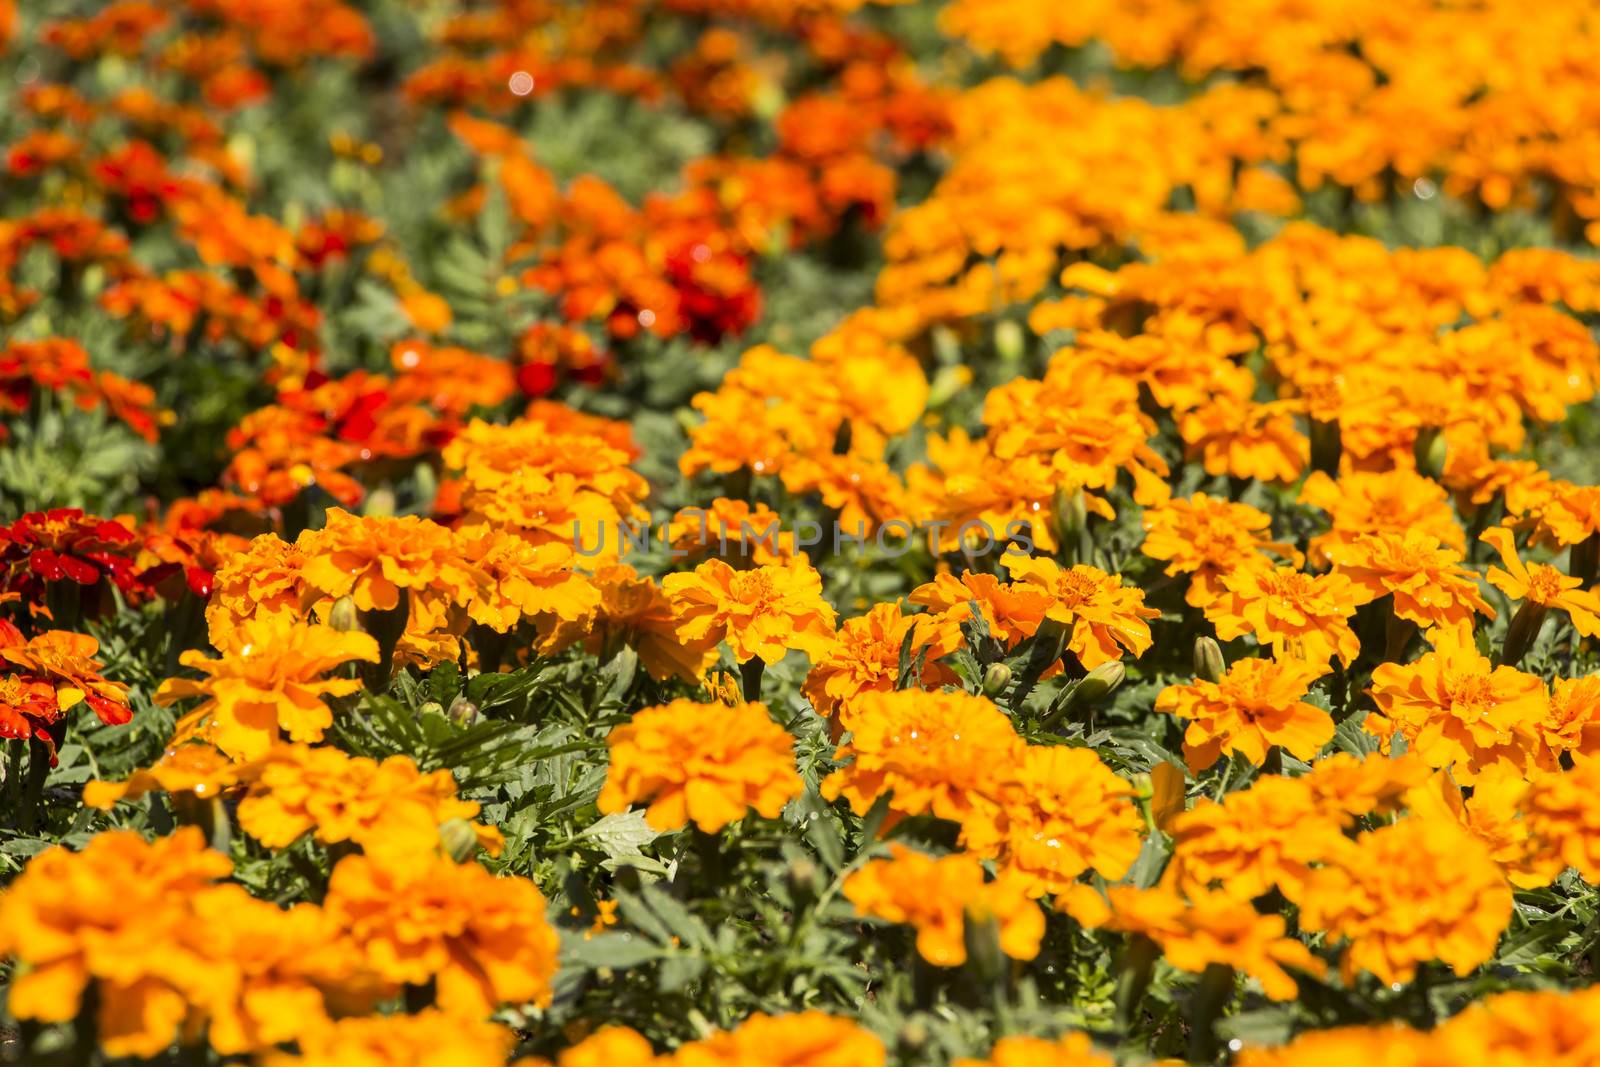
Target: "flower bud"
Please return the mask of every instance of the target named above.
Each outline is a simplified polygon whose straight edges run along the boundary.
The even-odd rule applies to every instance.
[[[475,827],[465,819],[455,818],[444,822],[439,829],[442,847],[455,863],[466,863],[475,855],[479,846],[479,841]]]
[[[997,662],[990,665],[986,670],[983,681],[983,695],[993,698],[998,697],[1011,681],[1013,672],[1009,666],[1002,662]]]
[[[1013,362],[1021,358],[1024,351],[1025,339],[1022,327],[1014,320],[1007,319],[999,322],[994,329],[994,342],[997,353],[1002,361]]]
[[[967,964],[980,983],[992,983],[1000,981],[1006,970],[1006,958],[1001,946],[999,924],[995,916],[985,908],[968,907],[964,917],[963,937],[967,958]]]
[[[1093,703],[1102,700],[1121,685],[1126,675],[1126,669],[1120,661],[1108,661],[1091,670],[1078,684],[1074,696],[1074,703],[1079,704]]]
[[[804,856],[794,858],[789,864],[786,873],[791,893],[798,900],[811,900],[817,895],[819,870],[815,862]]]
[[[363,516],[380,517],[393,517],[395,513],[397,504],[394,492],[386,487],[381,487],[369,493],[361,508]]]
[[[1226,663],[1220,645],[1213,637],[1201,636],[1195,639],[1193,654],[1194,672],[1197,678],[1215,683],[1219,681],[1226,671]]]
[[[352,598],[348,596],[337,598],[328,612],[327,622],[333,629],[345,632],[353,632],[361,629],[361,625],[358,610]]]
[[[477,721],[481,716],[480,707],[462,695],[456,697],[450,706],[448,714],[452,721],[461,726],[468,726]]]

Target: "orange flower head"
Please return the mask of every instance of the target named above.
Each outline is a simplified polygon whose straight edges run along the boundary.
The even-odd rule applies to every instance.
[[[835,612],[822,595],[820,575],[803,559],[792,559],[781,565],[760,566],[747,570],[736,570],[721,560],[704,561],[693,573],[668,574],[661,584],[679,620],[678,637],[688,644],[726,639],[740,663],[757,658],[770,665],[779,661],[794,647],[815,658],[825,653],[833,641]]]
[[[1336,572],[1345,575],[1356,587],[1365,603],[1391,595],[1394,614],[1424,629],[1471,625],[1476,615],[1495,619],[1495,610],[1482,599],[1474,574],[1462,566],[1460,553],[1442,546],[1432,534],[1417,530],[1358,536],[1326,550]]]
[[[1334,724],[1328,712],[1303,701],[1312,682],[1324,672],[1321,667],[1291,660],[1243,659],[1235,662],[1217,683],[1199,680],[1189,685],[1169,686],[1158,695],[1154,708],[1190,721],[1184,737],[1184,754],[1192,772],[1211,766],[1222,755],[1242,755],[1254,765],[1261,766],[1270,747],[1279,746],[1303,761],[1309,761],[1333,738]]]
[[[691,821],[707,833],[715,833],[753,808],[765,818],[778,818],[787,803],[802,793],[802,784],[796,770],[792,736],[771,719],[765,706],[755,702],[731,707],[680,699],[666,705],[643,709],[628,723],[614,728],[608,739],[611,763],[599,800],[600,811],[609,814],[623,811],[636,801],[650,801],[645,818],[661,831],[677,830]]]
[[[1190,582],[1185,600],[1193,606],[1202,607],[1224,594],[1220,579],[1240,568],[1270,569],[1267,551],[1298,562],[1298,553],[1288,546],[1268,541],[1263,535],[1270,530],[1270,516],[1248,505],[1197,493],[1189,499],[1176,498],[1142,513],[1146,537],[1140,549],[1146,556],[1169,563],[1164,572],[1170,576],[1189,574]]]
[[[1159,616],[1159,611],[1144,606],[1144,591],[1123,585],[1120,578],[1083,564],[1063,570],[1053,559],[1008,554],[1003,561],[1017,584],[1049,597],[1043,615],[1069,628],[1067,648],[1075,654],[1084,668],[1092,670],[1100,664],[1120,659],[1124,651],[1136,657],[1144,655],[1152,643],[1148,620]]]
[[[1226,594],[1204,608],[1206,617],[1215,625],[1218,638],[1229,640],[1251,633],[1278,658],[1292,658],[1322,667],[1335,657],[1348,667],[1360,653],[1360,642],[1349,624],[1361,596],[1348,577],[1335,573],[1314,576],[1286,566],[1262,572],[1244,569],[1223,578]]]

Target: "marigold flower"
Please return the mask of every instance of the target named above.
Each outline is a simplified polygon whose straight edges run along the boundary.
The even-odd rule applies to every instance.
[[[576,555],[570,546],[552,542],[535,546],[512,534],[485,531],[479,536],[462,535],[457,541],[461,557],[478,573],[478,584],[465,605],[471,620],[504,634],[524,618],[547,630],[562,624],[587,623],[601,603],[601,595],[587,577],[575,571]]]
[[[1566,612],[1581,636],[1600,636],[1600,596],[1582,589],[1583,580],[1563,574],[1550,564],[1524,564],[1517,555],[1513,531],[1503,527],[1494,527],[1484,533],[1481,539],[1496,549],[1506,569],[1490,567],[1485,578],[1513,601],[1522,601],[1542,609],[1557,608]]]
[[[1002,1038],[994,1044],[988,1057],[982,1060],[964,1058],[954,1061],[954,1067],[1112,1067],[1114,1060],[1096,1051],[1087,1035],[1080,1033],[1070,1033],[1057,1040],[1020,1036]]]
[[[1345,983],[1352,982],[1357,971],[1368,971],[1386,984],[1411,981],[1419,964],[1440,959],[1462,978],[1490,958],[1512,911],[1512,892],[1500,868],[1479,841],[1451,822],[1413,817],[1360,835],[1350,847],[1340,850],[1310,876],[1296,898],[1304,927],[1325,931],[1348,945],[1340,967]]]
[[[704,562],[693,572],[666,575],[661,584],[677,615],[679,639],[691,644],[726,639],[740,663],[756,658],[770,664],[780,661],[791,648],[798,648],[815,658],[825,652],[834,637],[835,612],[822,596],[820,575],[803,559],[792,559],[781,565],[760,566],[747,570],[736,570],[719,559]]]
[[[1336,572],[1349,578],[1366,602],[1391,595],[1394,615],[1424,628],[1472,625],[1476,613],[1492,620],[1497,614],[1481,597],[1474,573],[1461,566],[1461,553],[1442,547],[1432,534],[1416,530],[1359,536],[1326,550]]]
[[[1303,405],[1290,399],[1256,404],[1219,393],[1207,403],[1184,414],[1178,422],[1189,459],[1199,457],[1207,473],[1288,484],[1298,480],[1310,460],[1309,440],[1296,429],[1293,417]]]
[[[261,1067],[428,1067],[446,1063],[454,1067],[503,1067],[517,1041],[514,1032],[502,1025],[433,1009],[413,1013],[343,1018],[326,1028],[298,1034],[299,1052],[269,1050],[261,1057]]]
[[[948,967],[961,966],[967,959],[965,932],[969,918],[980,920],[992,917],[998,922],[1001,950],[1014,959],[1027,960],[1036,957],[1045,927],[1044,914],[1028,892],[1026,879],[1004,870],[995,882],[985,882],[982,864],[975,855],[960,853],[936,859],[900,845],[891,845],[891,858],[869,862],[845,880],[843,892],[859,914],[914,926],[919,955],[932,964]]]
[[[1540,738],[1552,753],[1570,752],[1575,757],[1591,757],[1600,754],[1600,675],[1590,675],[1579,678],[1554,680],[1550,695],[1547,713],[1538,728]]]
[[[1404,535],[1411,530],[1431,534],[1442,544],[1460,553],[1465,550],[1465,536],[1450,507],[1448,492],[1436,482],[1412,470],[1398,469],[1382,473],[1348,472],[1336,482],[1320,471],[1308,477],[1302,487],[1300,499],[1329,513],[1331,530],[1311,539],[1308,555],[1314,564],[1327,565],[1333,547],[1351,542],[1361,535],[1385,533]]]
[[[678,634],[681,619],[656,582],[638,576],[634,568],[625,564],[605,564],[594,570],[591,580],[601,600],[593,622],[559,623],[540,647],[542,652],[552,652],[582,638],[588,651],[609,660],[609,652],[624,645],[634,648],[647,672],[658,681],[675,676],[694,684],[716,660],[718,637],[714,634],[693,642],[682,641]]]
[[[1133,785],[1111,771],[1091,749],[1029,745],[1023,750],[1020,761],[1001,769],[993,792],[1001,810],[996,820],[971,819],[963,825],[963,846],[983,856],[998,856],[1003,868],[1020,874],[1035,894],[1060,892],[1088,869],[1113,882],[1123,877],[1137,857],[1142,841],[1143,822],[1133,801]]]
[[[682,1045],[671,1058],[674,1067],[739,1067],[756,1062],[773,1067],[883,1067],[888,1060],[882,1041],[853,1021],[816,1010],[799,1013],[773,1016],[755,1012],[733,1030]]]
[[[1537,730],[1547,711],[1547,696],[1543,680],[1506,665],[1496,667],[1476,650],[1469,631],[1438,631],[1436,649],[1408,665],[1384,663],[1373,670],[1371,694],[1379,710],[1367,718],[1366,729],[1387,740],[1397,733],[1405,738],[1409,748],[1434,768],[1452,767],[1457,777],[1467,784],[1484,769],[1501,764],[1523,771],[1539,757]]]
[[[58,630],[48,630],[25,641],[17,641],[14,629],[10,635],[0,632],[0,657],[28,680],[43,682],[53,687],[56,706],[61,713],[85,702],[106,725],[119,725],[131,721],[132,711],[127,702],[126,686],[105,679],[100,673],[104,666],[94,658],[98,652],[98,642],[90,635]],[[41,695],[41,691],[24,685],[14,694],[25,701]]]
[[[252,539],[244,549],[225,556],[213,577],[212,594],[206,606],[207,625],[213,645],[220,648],[237,644],[237,630],[243,622],[265,615],[282,616],[290,620],[303,618],[310,592],[301,575],[306,561],[303,552],[295,545],[284,541],[274,534],[262,534]]]
[[[1303,701],[1311,683],[1325,671],[1321,667],[1291,660],[1243,659],[1235,662],[1217,683],[1197,679],[1193,684],[1169,686],[1156,697],[1155,709],[1190,721],[1184,736],[1184,753],[1192,773],[1210,767],[1220,755],[1240,754],[1259,767],[1271,747],[1280,746],[1301,760],[1309,761],[1333,738],[1334,724],[1328,712]]]
[[[417,516],[389,517],[355,516],[339,508],[329,508],[324,528],[304,531],[295,542],[304,559],[302,577],[310,587],[329,597],[351,596],[359,609],[366,611],[389,611],[398,606],[402,589],[423,600],[464,603],[472,599],[481,578],[459,553],[450,530]]]
[[[440,826],[452,820],[471,820],[480,812],[478,804],[457,798],[454,778],[447,769],[421,774],[412,758],[398,754],[379,762],[363,757],[352,757],[335,748],[280,745],[261,760],[237,812],[240,827],[268,848],[283,849],[310,831],[323,845],[352,841],[370,855],[399,862],[440,852]],[[502,842],[498,830],[474,825],[477,841],[492,854],[498,854]]]
[[[1147,936],[1160,947],[1170,965],[1197,975],[1213,965],[1232,967],[1258,980],[1268,998],[1279,1001],[1292,1000],[1299,990],[1285,966],[1320,978],[1325,967],[1301,942],[1286,935],[1286,922],[1281,915],[1260,915],[1248,901],[1235,894],[1192,892],[1187,899],[1168,885],[1145,889],[1129,886],[1111,886],[1103,897],[1089,886],[1079,886],[1056,902],[1058,909],[1066,911],[1086,927],[1101,927]]]
[[[1535,774],[1516,798],[1528,840],[1530,860],[1552,878],[1564,868],[1574,868],[1590,883],[1600,882],[1600,763],[1592,759],[1579,759],[1570,770],[1549,771]]]
[[[351,660],[375,662],[379,657],[377,641],[363,632],[342,632],[325,625],[284,622],[271,616],[245,623],[238,630],[239,645],[225,649],[220,658],[210,659],[200,649],[183,652],[179,662],[203,672],[205,679],[170,678],[163,682],[154,697],[158,703],[168,704],[197,695],[207,698],[178,723],[179,738],[204,735],[230,756],[247,759],[263,756],[283,732],[296,741],[317,742],[332,722],[332,714],[322,697],[351,695],[362,688],[359,679],[323,677],[329,670]]]
[[[1295,779],[1271,775],[1258,778],[1246,789],[1226,794],[1220,803],[1202,796],[1189,811],[1174,815],[1166,826],[1175,841],[1169,876],[1184,892],[1219,891],[1248,901],[1278,887],[1293,900],[1315,866],[1344,845],[1345,812],[1323,802],[1307,777]]]
[[[1271,517],[1248,505],[1197,493],[1189,499],[1175,498],[1143,512],[1143,522],[1146,535],[1140,549],[1145,556],[1169,562],[1164,572],[1167,576],[1191,575],[1185,600],[1194,607],[1203,607],[1224,594],[1220,579],[1241,568],[1271,569],[1267,551],[1297,562],[1300,554],[1287,545],[1266,540],[1262,535],[1270,530]]]
[[[778,818],[786,804],[804,791],[795,767],[792,736],[771,719],[764,704],[746,703],[731,707],[679,699],[665,705],[643,709],[628,723],[614,728],[609,736],[610,766],[598,803],[603,814],[624,811],[635,801],[650,800],[645,816],[652,827],[664,831],[679,829],[691,820],[706,833],[715,833],[753,808],[765,818]]]
[[[255,765],[237,763],[212,746],[198,743],[186,743],[170,748],[151,766],[136,770],[122,782],[90,781],[84,785],[83,801],[86,806],[110,811],[118,802],[136,800],[151,792],[188,793],[201,797],[210,795],[219,796],[224,792],[252,779],[259,768]]]
[[[656,1067],[660,1062],[649,1042],[635,1031],[626,1026],[604,1026],[590,1036],[563,1051],[557,1058],[553,1067]],[[519,1067],[552,1067],[546,1060],[519,1061]]]
[[[198,1003],[216,972],[195,945],[193,913],[182,904],[232,872],[229,858],[207,847],[198,829],[182,827],[171,836],[148,842],[131,830],[98,833],[80,853],[56,846],[35,856],[0,901],[0,957],[14,957],[26,966],[13,978],[7,1007],[14,1017],[48,1023],[66,1022],[76,1016],[91,981],[96,982],[100,1046],[111,1056],[156,1056],[172,1043],[191,1003]]]
[[[856,813],[866,815],[880,795],[891,793],[890,811],[900,817],[928,813],[965,825],[969,820],[990,821],[997,815],[994,797],[998,774],[1019,760],[1025,746],[1009,719],[989,699],[960,692],[927,693],[905,690],[892,692],[867,691],[860,695],[855,708],[853,734],[834,754],[835,761],[853,760],[822,781],[822,796],[831,801],[843,795]]]
[[[1316,665],[1325,665],[1336,656],[1347,668],[1360,653],[1360,642],[1349,624],[1361,597],[1349,578],[1339,573],[1312,575],[1287,567],[1278,567],[1268,571],[1238,570],[1222,579],[1226,593],[1204,607],[1206,617],[1215,625],[1217,636],[1225,641],[1252,633],[1263,647],[1270,647],[1275,658],[1292,658]]]
[[[383,863],[363,854],[345,857],[334,867],[323,908],[372,971],[388,983],[422,985],[434,981],[438,1006],[450,1015],[482,1020],[501,1004],[549,1003],[559,939],[545,919],[546,900],[530,880],[495,876],[476,863],[458,864],[446,857],[414,858],[399,866]]]
[[[1091,670],[1101,664],[1121,658],[1123,650],[1140,657],[1153,643],[1147,620],[1160,616],[1158,611],[1144,606],[1144,590],[1124,586],[1120,578],[1088,565],[1077,565],[1064,570],[1053,560],[1045,557],[1026,557],[1008,554],[1003,562],[1019,586],[1042,591],[1049,597],[1043,615],[1070,629],[1067,648],[1075,654],[1084,668]]]
[[[902,648],[909,635],[911,657],[924,656],[921,688],[936,688],[954,677],[937,659],[955,649],[928,615],[903,615],[899,601],[876,604],[866,615],[844,621],[826,649],[818,653],[802,689],[814,709],[825,717],[837,717],[842,730],[853,729],[851,709],[854,699],[864,691],[891,691],[899,687],[899,667]]]

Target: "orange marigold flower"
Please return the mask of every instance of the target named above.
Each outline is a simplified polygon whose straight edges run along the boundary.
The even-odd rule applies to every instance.
[[[1394,615],[1422,627],[1471,625],[1477,613],[1494,620],[1497,612],[1482,599],[1474,573],[1461,566],[1461,553],[1442,547],[1436,537],[1424,531],[1411,530],[1360,536],[1327,549],[1335,570],[1351,580],[1366,603],[1391,595]]]
[[[649,1042],[634,1030],[624,1026],[605,1026],[580,1042],[563,1051],[558,1057],[554,1067],[656,1067],[660,1062]],[[546,1060],[519,1061],[519,1067],[551,1067]],[[498,1061],[494,1067],[502,1067]]]
[[[328,1027],[298,1034],[299,1052],[268,1050],[260,1061],[261,1067],[391,1067],[433,1067],[442,1063],[455,1067],[503,1067],[516,1043],[516,1035],[504,1025],[432,1009],[409,1014],[363,1016],[340,1019]]]
[[[545,919],[546,900],[531,880],[493,875],[476,863],[458,864],[446,857],[414,858],[401,865],[384,864],[362,854],[343,858],[332,871],[324,909],[373,973],[394,984],[435,984],[438,1006],[452,1015],[483,1019],[502,1004],[549,1004],[557,961],[558,936]]]
[[[0,738],[25,740],[37,735],[48,739],[45,727],[57,720],[61,713],[56,688],[47,682],[26,676],[8,675],[0,678]]]
[[[596,569],[591,580],[601,600],[592,624],[559,624],[540,649],[548,653],[583,638],[587,650],[608,660],[612,651],[625,645],[634,648],[647,672],[658,681],[675,676],[694,684],[717,659],[717,634],[691,643],[678,637],[680,617],[654,580],[638,577],[636,570],[625,564],[605,564]]]
[[[834,637],[835,612],[823,597],[820,574],[804,559],[792,559],[781,565],[762,566],[740,571],[715,558],[702,563],[693,573],[668,574],[661,583],[678,617],[678,634],[685,643],[726,640],[740,663],[757,657],[769,665],[782,659],[791,648],[798,648],[815,658],[828,648]]]
[[[12,980],[7,1008],[14,1017],[46,1023],[65,1023],[77,1015],[91,981],[96,982],[98,1038],[108,1056],[156,1056],[172,1045],[179,1027],[217,972],[195,948],[193,912],[182,904],[232,872],[230,859],[207,846],[199,829],[186,827],[150,843],[132,831],[108,831],[95,836],[81,853],[54,846],[34,857],[0,900],[0,957],[14,957],[23,965]]]
[[[1143,521],[1146,537],[1140,549],[1145,556],[1169,562],[1164,573],[1170,576],[1190,574],[1186,601],[1199,608],[1222,596],[1221,578],[1243,568],[1270,569],[1267,551],[1299,563],[1299,554],[1288,545],[1272,542],[1262,536],[1270,530],[1270,516],[1248,505],[1197,493],[1189,499],[1176,498],[1144,511]]]
[[[1058,908],[1068,912],[1082,924],[1147,936],[1161,948],[1168,963],[1179,969],[1198,975],[1214,964],[1234,968],[1258,980],[1269,999],[1282,1001],[1294,999],[1299,989],[1285,967],[1320,977],[1325,968],[1303,943],[1287,935],[1283,915],[1260,915],[1247,900],[1233,894],[1194,892],[1186,899],[1169,885],[1146,889],[1129,886],[1110,886],[1104,898],[1090,886],[1079,886],[1057,901]]]
[[[940,627],[939,646],[958,648],[966,641],[961,627],[973,619],[974,603],[992,637],[1010,649],[1035,632],[1048,604],[1048,595],[1039,585],[1018,582],[1006,583],[992,575],[967,571],[959,577],[946,573],[914,589],[908,598],[909,603],[930,607],[928,619]]]
[[[1404,806],[1407,793],[1428,779],[1431,769],[1413,753],[1393,757],[1380,753],[1372,753],[1360,758],[1345,752],[1336,752],[1316,760],[1310,772],[1296,781],[1310,791],[1318,807],[1334,809],[1352,817],[1393,814]]]
[[[1347,668],[1360,653],[1360,642],[1349,623],[1361,596],[1348,577],[1334,573],[1314,576],[1286,566],[1267,571],[1239,570],[1222,579],[1226,593],[1204,608],[1205,616],[1215,625],[1217,636],[1226,641],[1251,633],[1263,647],[1270,647],[1275,657],[1299,659],[1313,665],[1325,665],[1336,656]]]
[[[215,748],[207,744],[187,743],[170,748],[151,766],[137,770],[122,782],[90,781],[84,785],[83,800],[85,806],[108,810],[123,800],[136,800],[151,792],[188,793],[198,797],[217,796],[253,778],[258,769],[257,765],[237,763]]]
[[[1517,555],[1514,532],[1504,527],[1494,527],[1484,533],[1481,539],[1496,549],[1506,569],[1490,566],[1485,578],[1513,601],[1524,601],[1541,609],[1557,608],[1567,613],[1578,633],[1583,636],[1600,636],[1600,596],[1582,589],[1583,581],[1576,577],[1569,577],[1549,564],[1524,564]]]
[[[302,574],[307,585],[328,597],[350,596],[361,611],[389,611],[398,606],[402,589],[429,603],[439,601],[465,603],[473,598],[481,578],[460,554],[450,529],[416,516],[391,517],[355,516],[339,508],[329,508],[324,528],[302,532],[295,542],[304,559]]]
[[[1001,950],[1014,959],[1029,960],[1036,957],[1045,928],[1045,915],[1028,891],[1027,879],[1005,870],[995,882],[986,882],[981,861],[972,854],[960,853],[936,859],[894,843],[890,858],[872,861],[846,879],[842,892],[859,914],[914,926],[918,953],[931,964],[947,967],[961,966],[967,959],[965,933],[967,922],[994,919],[998,925]]]
[[[850,739],[833,754],[836,761],[853,760],[827,777],[821,785],[822,796],[831,801],[843,795],[857,814],[866,814],[881,795],[892,792],[890,811],[898,817],[928,813],[965,825],[970,819],[991,820],[996,817],[996,776],[1019,759],[1025,746],[1008,717],[986,698],[959,692],[928,693],[907,690],[891,692],[862,692],[853,711],[855,725]]]
[[[305,556],[297,546],[269,533],[254,537],[243,550],[227,554],[214,574],[212,594],[206,608],[206,617],[212,643],[218,648],[236,644],[236,632],[243,622],[266,615],[281,616],[289,620],[304,618],[309,591],[302,578]]]
[[[1106,766],[1093,750],[1058,745],[1026,746],[1019,761],[1001,769],[994,793],[1001,810],[996,820],[970,819],[963,825],[962,845],[980,855],[998,857],[1004,869],[1018,873],[1035,895],[1060,892],[1090,868],[1110,882],[1123,878],[1137,857],[1142,843],[1143,821],[1133,801],[1133,786]]]
[[[346,696],[361,690],[359,679],[324,677],[327,672],[351,659],[374,662],[379,658],[377,641],[363,632],[342,632],[325,625],[288,623],[269,617],[244,623],[238,631],[239,644],[225,649],[220,658],[210,659],[201,650],[184,651],[179,661],[204,673],[204,679],[171,678],[162,683],[155,696],[157,703],[168,704],[197,695],[207,698],[178,723],[177,736],[181,739],[204,735],[230,756],[247,760],[264,755],[282,733],[297,741],[318,741],[332,722],[331,709],[322,701],[325,696]]]
[[[773,1016],[755,1012],[732,1031],[719,1033],[681,1046],[671,1058],[673,1067],[737,1067],[757,1063],[772,1067],[883,1067],[888,1060],[882,1041],[854,1021],[817,1011]],[[561,1067],[587,1067],[587,1060],[570,1066],[563,1059]],[[626,1067],[610,1061],[600,1067]]]
[[[1326,669],[1294,660],[1243,659],[1235,662],[1216,684],[1199,678],[1193,684],[1168,686],[1156,697],[1155,709],[1190,721],[1184,736],[1184,754],[1192,773],[1210,767],[1222,755],[1240,754],[1257,767],[1263,763],[1270,747],[1278,745],[1303,761],[1309,761],[1333,738],[1334,724],[1328,712],[1303,701],[1312,682]]]
[[[1465,535],[1450,506],[1448,492],[1436,482],[1410,469],[1400,468],[1384,472],[1347,472],[1336,482],[1320,471],[1309,476],[1301,488],[1300,500],[1329,513],[1331,530],[1312,539],[1309,548],[1310,561],[1322,567],[1330,563],[1330,549],[1365,534],[1391,533],[1403,535],[1412,530],[1431,534],[1442,544],[1460,553],[1465,550]]]
[[[1379,709],[1366,720],[1365,728],[1388,741],[1397,733],[1405,738],[1409,749],[1435,768],[1452,767],[1457,778],[1468,783],[1483,769],[1501,764],[1525,771],[1539,755],[1537,728],[1547,712],[1547,693],[1542,679],[1505,665],[1496,667],[1477,651],[1469,631],[1438,631],[1436,649],[1409,664],[1384,663],[1373,670],[1371,693]]]
[[[926,657],[922,669],[921,688],[936,688],[954,679],[953,673],[936,661],[955,648],[928,615],[904,615],[899,601],[876,604],[867,614],[844,621],[826,648],[818,653],[802,689],[816,711],[826,717],[836,717],[843,730],[853,729],[852,702],[863,691],[892,691],[899,686],[900,653],[910,635],[910,655]]]
[[[1314,865],[1344,845],[1345,812],[1322,802],[1306,777],[1294,779],[1270,775],[1256,779],[1249,788],[1226,794],[1221,803],[1200,797],[1191,810],[1172,816],[1167,828],[1175,842],[1170,877],[1185,892],[1217,890],[1248,901],[1278,886],[1293,900]]]
[[[1537,773],[1528,784],[1524,795],[1518,797],[1532,860],[1552,878],[1564,868],[1575,868],[1591,885],[1600,881],[1600,761],[1580,758],[1571,769]]]
[[[1063,570],[1053,559],[1006,554],[1003,563],[1019,585],[1044,592],[1048,598],[1043,615],[1069,629],[1067,648],[1077,656],[1083,667],[1091,670],[1103,663],[1120,659],[1124,650],[1136,657],[1143,655],[1153,642],[1147,620],[1160,616],[1159,610],[1144,607],[1144,591],[1123,585],[1119,577],[1082,564]]]
[[[1590,675],[1574,679],[1556,679],[1553,684],[1546,714],[1538,728],[1542,741],[1554,753],[1570,752],[1576,757],[1589,757],[1600,755],[1600,675]]]
[[[128,723],[132,717],[124,685],[107,680],[101,674],[104,665],[95,659],[99,649],[98,642],[90,635],[58,630],[48,630],[24,642],[5,643],[6,635],[0,632],[0,658],[23,673],[54,687],[57,706],[62,713],[82,703],[86,703],[107,726]]]
[[[625,811],[633,802],[648,800],[647,821],[659,831],[677,830],[691,820],[703,831],[715,833],[753,808],[765,818],[778,818],[786,804],[804,791],[795,767],[794,738],[771,718],[764,704],[746,703],[730,707],[679,699],[665,705],[643,709],[628,723],[615,727],[609,735],[610,767],[598,803],[603,814]]]
[[[747,557],[758,565],[779,564],[797,553],[793,534],[783,532],[781,517],[765,505],[718,497],[706,508],[686,507],[679,510],[665,529],[665,539],[675,553],[694,558],[709,555],[721,557]]]
[[[554,541],[534,546],[518,536],[485,530],[476,536],[466,532],[456,540],[462,558],[478,574],[477,586],[465,604],[471,620],[504,634],[519,622],[528,619],[546,631],[559,624],[587,624],[601,603],[600,592],[586,576],[575,571],[576,554],[571,547]]]
[[[1110,1057],[1096,1052],[1086,1034],[1070,1033],[1057,1040],[1019,1036],[1002,1038],[995,1043],[986,1059],[963,1058],[955,1061],[954,1067],[1113,1067],[1114,1062]]]
[[[1462,978],[1489,959],[1512,914],[1512,892],[1501,869],[1481,842],[1449,821],[1413,817],[1360,835],[1353,844],[1329,857],[1327,864],[1313,872],[1297,897],[1303,926],[1325,931],[1348,946],[1340,966],[1347,985],[1359,970],[1369,972],[1387,984],[1411,981],[1419,964],[1440,959]]]
[[[1309,440],[1296,429],[1293,416],[1304,407],[1297,399],[1257,403],[1238,399],[1223,393],[1182,416],[1178,422],[1188,458],[1200,458],[1207,473],[1288,484],[1298,480],[1310,460]]]
[[[261,760],[237,812],[240,827],[270,849],[283,849],[308,832],[326,846],[347,841],[360,845],[367,854],[402,862],[441,851],[441,826],[453,820],[471,821],[479,813],[479,804],[457,798],[455,780],[447,769],[423,774],[409,756],[395,755],[382,761],[350,756],[335,748],[285,745],[277,747]],[[472,824],[477,841],[492,854],[498,854],[502,841],[496,829]]]

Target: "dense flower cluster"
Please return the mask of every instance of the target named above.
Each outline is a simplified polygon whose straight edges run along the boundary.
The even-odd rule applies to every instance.
[[[11,92],[0,155],[0,1061],[138,1059],[276,1067],[1004,1067],[1187,1059],[1189,1063],[1600,1063],[1591,980],[1600,957],[1600,194],[1600,22],[1585,4],[990,0],[431,0],[124,0],[52,10],[0,0],[0,76]]]

